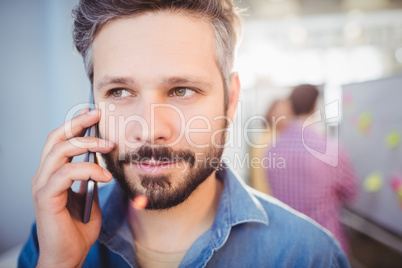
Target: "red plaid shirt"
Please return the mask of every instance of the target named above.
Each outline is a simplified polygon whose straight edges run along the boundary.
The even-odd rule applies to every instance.
[[[305,145],[313,149],[322,153],[334,153],[338,148],[331,142],[327,145],[326,137],[315,131],[312,126],[304,129],[304,146],[302,140],[302,121],[294,121],[278,135],[276,146],[274,143],[268,153],[271,158],[276,158],[283,157],[285,163],[285,167],[279,168],[272,165],[268,171],[268,180],[274,196],[298,211],[302,212],[316,221],[331,232],[339,242],[345,253],[349,253],[349,248],[347,240],[341,228],[339,220],[340,207],[346,202],[351,201],[355,196],[357,192],[357,182],[352,168],[345,152],[342,148],[339,148],[338,161],[338,165],[333,167],[318,159],[305,149]]]

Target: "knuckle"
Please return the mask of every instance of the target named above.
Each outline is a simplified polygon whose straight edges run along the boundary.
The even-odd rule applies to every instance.
[[[77,148],[82,149],[86,149],[88,147],[87,144],[86,140],[80,137],[74,137],[68,140],[70,144]]]
[[[99,146],[99,139],[94,137],[85,137],[85,147],[88,151],[92,151],[97,149]]]
[[[31,181],[31,193],[32,197],[36,197],[35,196],[37,192],[39,187],[38,183],[39,177],[39,175],[35,175]]]
[[[103,172],[103,170],[98,164],[92,163],[86,163],[89,164],[89,169],[90,167],[91,171],[96,172]]]
[[[36,186],[36,178],[34,177],[31,181],[31,186],[32,192],[35,188]]]
[[[56,130],[54,130],[50,132],[47,137],[47,141],[52,141],[56,139],[57,133],[56,135]]]
[[[44,205],[45,204],[45,200],[46,200],[44,192],[44,188],[37,190],[33,192],[33,200],[35,204],[39,206],[39,207]]]
[[[37,172],[33,177],[31,181],[31,186],[32,188],[38,179],[38,172],[39,174],[38,170]]]
[[[63,145],[64,144],[60,142],[55,144],[54,144],[50,150],[49,154],[47,154],[51,156],[57,153],[58,152],[62,151]]]
[[[57,175],[64,178],[67,177],[68,177],[69,174],[74,167],[74,165],[66,164],[64,165],[57,171]]]
[[[35,201],[36,189],[33,185],[31,188],[31,195],[34,201]]]

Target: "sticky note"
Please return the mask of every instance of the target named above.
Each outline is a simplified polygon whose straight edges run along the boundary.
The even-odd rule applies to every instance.
[[[349,106],[353,104],[353,95],[349,92],[345,92],[343,96],[343,102],[345,106]]]
[[[398,191],[398,190],[402,191],[402,177],[394,176],[393,176],[390,181],[390,185],[391,187],[394,191]]]
[[[364,182],[364,189],[368,192],[375,192],[381,189],[383,183],[383,179],[382,175],[378,172],[373,172],[367,176]]]
[[[391,148],[396,148],[400,143],[400,134],[398,132],[394,131],[393,131],[387,135],[385,140],[388,147]]]
[[[402,210],[402,176],[394,175],[396,176],[392,176],[390,180],[390,185],[392,189],[396,194],[398,197],[400,209]]]
[[[366,133],[370,131],[371,127],[372,120],[371,115],[370,113],[366,112],[362,114],[361,114],[359,118],[358,126],[361,132]]]

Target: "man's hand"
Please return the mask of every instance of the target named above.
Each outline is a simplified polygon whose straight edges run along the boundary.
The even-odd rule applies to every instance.
[[[88,127],[98,122],[100,118],[99,109],[91,112],[86,112],[67,122],[49,134],[42,153],[39,167],[32,181],[32,193],[34,202],[40,251],[38,266],[43,267],[76,267],[82,265],[91,247],[98,237],[101,226],[101,213],[97,193],[96,191],[89,223],[85,224],[81,222],[83,207],[83,193],[74,193],[71,189],[72,182],[91,179],[98,182],[109,182],[113,176],[108,171],[93,163],[71,163],[72,157],[89,152],[109,153],[113,148],[115,144],[93,137],[82,137]]]

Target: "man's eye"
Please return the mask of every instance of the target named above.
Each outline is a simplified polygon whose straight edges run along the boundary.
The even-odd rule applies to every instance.
[[[175,88],[174,90],[173,88],[172,94],[175,96],[182,97],[186,97],[191,95],[195,93],[195,91],[187,88]]]
[[[127,90],[123,89],[113,89],[112,91],[111,89],[110,95],[111,95],[116,98],[126,97],[127,96],[131,95]]]

